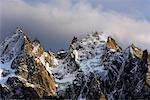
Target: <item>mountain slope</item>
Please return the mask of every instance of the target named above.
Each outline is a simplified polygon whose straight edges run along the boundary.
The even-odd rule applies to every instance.
[[[56,90],[57,84],[55,84],[53,77],[49,68],[53,65],[53,59],[56,59],[53,55],[46,52],[45,53],[43,49],[38,42],[34,41],[34,42],[29,41],[28,38],[22,30],[18,28],[16,32],[16,33],[13,34],[13,36],[6,40],[1,44],[2,49],[1,47],[2,52],[0,56],[1,60],[0,66],[1,66],[0,70],[1,70],[0,76],[1,90],[1,97],[4,98],[38,98],[46,96],[54,95]]]
[[[78,38],[74,37],[71,43],[68,51],[61,50],[58,54],[55,54],[50,51],[46,53],[38,40],[30,41],[25,32],[23,32],[21,28],[17,28],[16,32],[11,37],[6,39],[0,46],[0,78],[1,98],[31,98],[47,98],[51,99],[53,98],[58,99],[62,98],[67,99],[108,99],[112,100],[117,99],[150,99],[150,82],[149,78],[150,72],[148,64],[150,61],[150,56],[146,50],[143,51],[134,45],[133,44],[124,50],[119,46],[115,40],[111,37],[101,33],[88,34],[87,36],[80,40]]]
[[[69,49],[68,54],[65,58],[59,61],[60,63],[58,67],[51,69],[54,74],[55,79],[58,84],[59,88],[58,92],[61,92],[60,95],[63,94],[64,98],[71,99],[99,99],[104,94],[107,99],[134,99],[138,97],[139,98],[149,98],[149,88],[145,84],[147,68],[147,51],[143,51],[138,50],[135,46],[131,45],[127,49],[123,50],[117,44],[114,39],[99,33],[94,33],[96,34],[90,34],[86,37],[81,40],[73,40],[72,44],[71,44]],[[139,57],[139,54],[142,54],[142,57]],[[64,84],[66,85],[68,86],[64,86]]]

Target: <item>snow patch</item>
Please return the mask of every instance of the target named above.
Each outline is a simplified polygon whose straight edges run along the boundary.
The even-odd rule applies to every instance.
[[[58,61],[54,56],[53,61],[53,65],[55,66],[59,65]]]
[[[50,68],[49,63],[46,63],[45,66],[46,70],[51,74],[52,74],[51,70],[51,66]]]
[[[5,77],[0,77],[0,84],[5,84],[9,77],[13,77],[17,76],[13,73],[10,74]]]
[[[114,49],[110,49],[110,51],[115,52],[117,51]]]
[[[56,79],[55,81],[58,83],[73,83],[71,82],[75,79],[75,75],[73,74],[67,73],[69,74],[65,75],[62,79]]]
[[[101,58],[103,55],[105,50],[107,39],[108,36],[102,35],[91,35],[91,34],[84,38],[80,41],[75,42],[77,43],[72,44],[73,49],[71,53],[71,57],[73,57],[75,61],[75,63],[79,65],[80,71],[81,69],[84,73],[84,75],[88,75],[91,72],[95,74],[95,73],[97,74],[98,73],[101,77],[103,79],[105,78],[107,73],[104,69],[104,65],[103,67],[101,63]],[[65,90],[68,85],[71,84],[72,84],[73,80],[75,80],[77,72],[78,71],[70,72],[69,72],[67,67],[71,68],[73,66],[68,61],[67,59],[69,58],[66,58],[62,60],[58,60],[59,65],[56,66],[52,68],[52,73],[54,74],[56,83],[59,85],[59,90]],[[83,100],[87,98],[82,98],[80,95],[78,99],[82,99]],[[80,45],[80,49],[79,47]]]
[[[74,58],[75,56],[75,61],[78,62],[78,51],[77,50],[73,50]]]
[[[5,83],[9,77],[14,77],[15,75],[13,68],[12,70],[11,67],[12,61],[13,61],[15,57],[10,61],[6,63],[1,63],[0,61],[0,84],[5,84]],[[5,71],[3,70],[7,70],[9,72],[7,76],[3,76],[2,73]]]
[[[46,63],[45,57],[48,57],[48,53],[44,52],[41,56],[42,57],[39,57],[41,63],[45,66],[46,70],[51,74],[52,74],[51,69],[52,71],[51,67],[47,61]],[[53,66],[57,66],[58,64],[58,60],[54,57],[52,55],[50,59],[52,59],[52,62]],[[38,59],[35,60],[39,61]]]
[[[99,35],[100,41],[104,41],[107,42],[108,37],[109,36],[105,34],[101,34]]]
[[[42,64],[45,66],[45,59],[44,55],[40,55],[42,56],[39,58]]]
[[[68,73],[67,75],[64,75],[62,79],[59,79],[55,78],[56,83],[58,84],[59,90],[65,90],[68,85],[71,84],[72,84],[72,83],[75,78],[75,75],[77,74],[71,73],[73,74]]]
[[[3,69],[0,69],[0,77],[2,77],[2,75]]]

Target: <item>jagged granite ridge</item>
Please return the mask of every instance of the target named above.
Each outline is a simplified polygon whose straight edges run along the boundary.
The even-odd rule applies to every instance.
[[[0,78],[1,98],[28,99],[38,98],[57,99],[93,99],[95,100],[100,99],[116,100],[129,99],[150,99],[150,77],[149,79],[150,71],[150,54],[145,50],[143,51],[137,47],[133,44],[124,50],[121,48],[113,38],[102,33],[97,32],[93,34],[89,34],[84,38],[80,40],[76,37],[74,37],[71,43],[68,51],[62,50],[56,54],[52,53],[51,51],[45,52],[38,40],[32,41],[28,38],[26,33],[21,28],[17,28],[16,32],[12,36],[1,43],[0,48]]]
[[[55,91],[56,93],[57,84],[55,84],[53,77],[49,68],[49,66],[55,65],[53,62],[54,58],[56,57],[52,56],[54,55],[44,51],[40,44],[37,41],[31,42],[25,34],[21,29],[17,28],[16,32],[13,34],[14,35],[7,40],[5,40],[1,45],[2,49],[1,47],[2,52],[0,56],[1,58],[1,62],[0,67],[1,65],[1,71],[0,75],[1,75],[0,81],[1,85],[1,98],[14,99],[18,98],[19,99],[28,98],[32,99],[33,98],[42,98],[46,96],[52,96],[56,94]]]

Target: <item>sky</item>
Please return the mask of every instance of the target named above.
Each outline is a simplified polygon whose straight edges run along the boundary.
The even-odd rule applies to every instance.
[[[21,26],[28,34],[31,39],[38,38],[43,46],[47,50],[51,50],[55,52],[59,51],[61,49],[68,49],[73,36],[78,36],[79,38],[84,37],[88,33],[97,32],[102,32],[111,36],[116,40],[121,47],[125,48],[133,43],[137,46],[141,48],[150,50],[150,0],[0,0],[0,42],[4,40],[7,36],[11,36],[11,35],[15,30],[17,26]]]

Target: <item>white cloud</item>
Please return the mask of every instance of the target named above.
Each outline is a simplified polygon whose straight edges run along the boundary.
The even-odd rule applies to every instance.
[[[101,9],[102,5],[98,7],[93,8],[86,0],[81,1],[74,5],[68,0],[61,1],[57,0],[57,2],[50,4],[40,3],[36,5],[31,5],[22,1],[23,0],[6,0],[2,1],[3,6],[2,7],[2,20],[4,20],[4,22],[8,19],[17,21],[23,25],[25,24],[38,30],[41,29],[44,33],[40,36],[46,37],[53,34],[53,35],[65,37],[66,39],[71,37],[76,34],[77,32],[79,36],[84,34],[85,33],[95,31],[103,31],[103,32],[111,35],[117,38],[119,42],[120,42],[126,46],[132,43],[134,43],[140,47],[149,49],[150,47],[150,22],[149,22],[145,20],[137,20],[136,18],[132,17],[112,11],[104,11]],[[5,24],[7,23],[3,23],[1,24]],[[10,23],[8,24],[12,24],[14,23]]]

